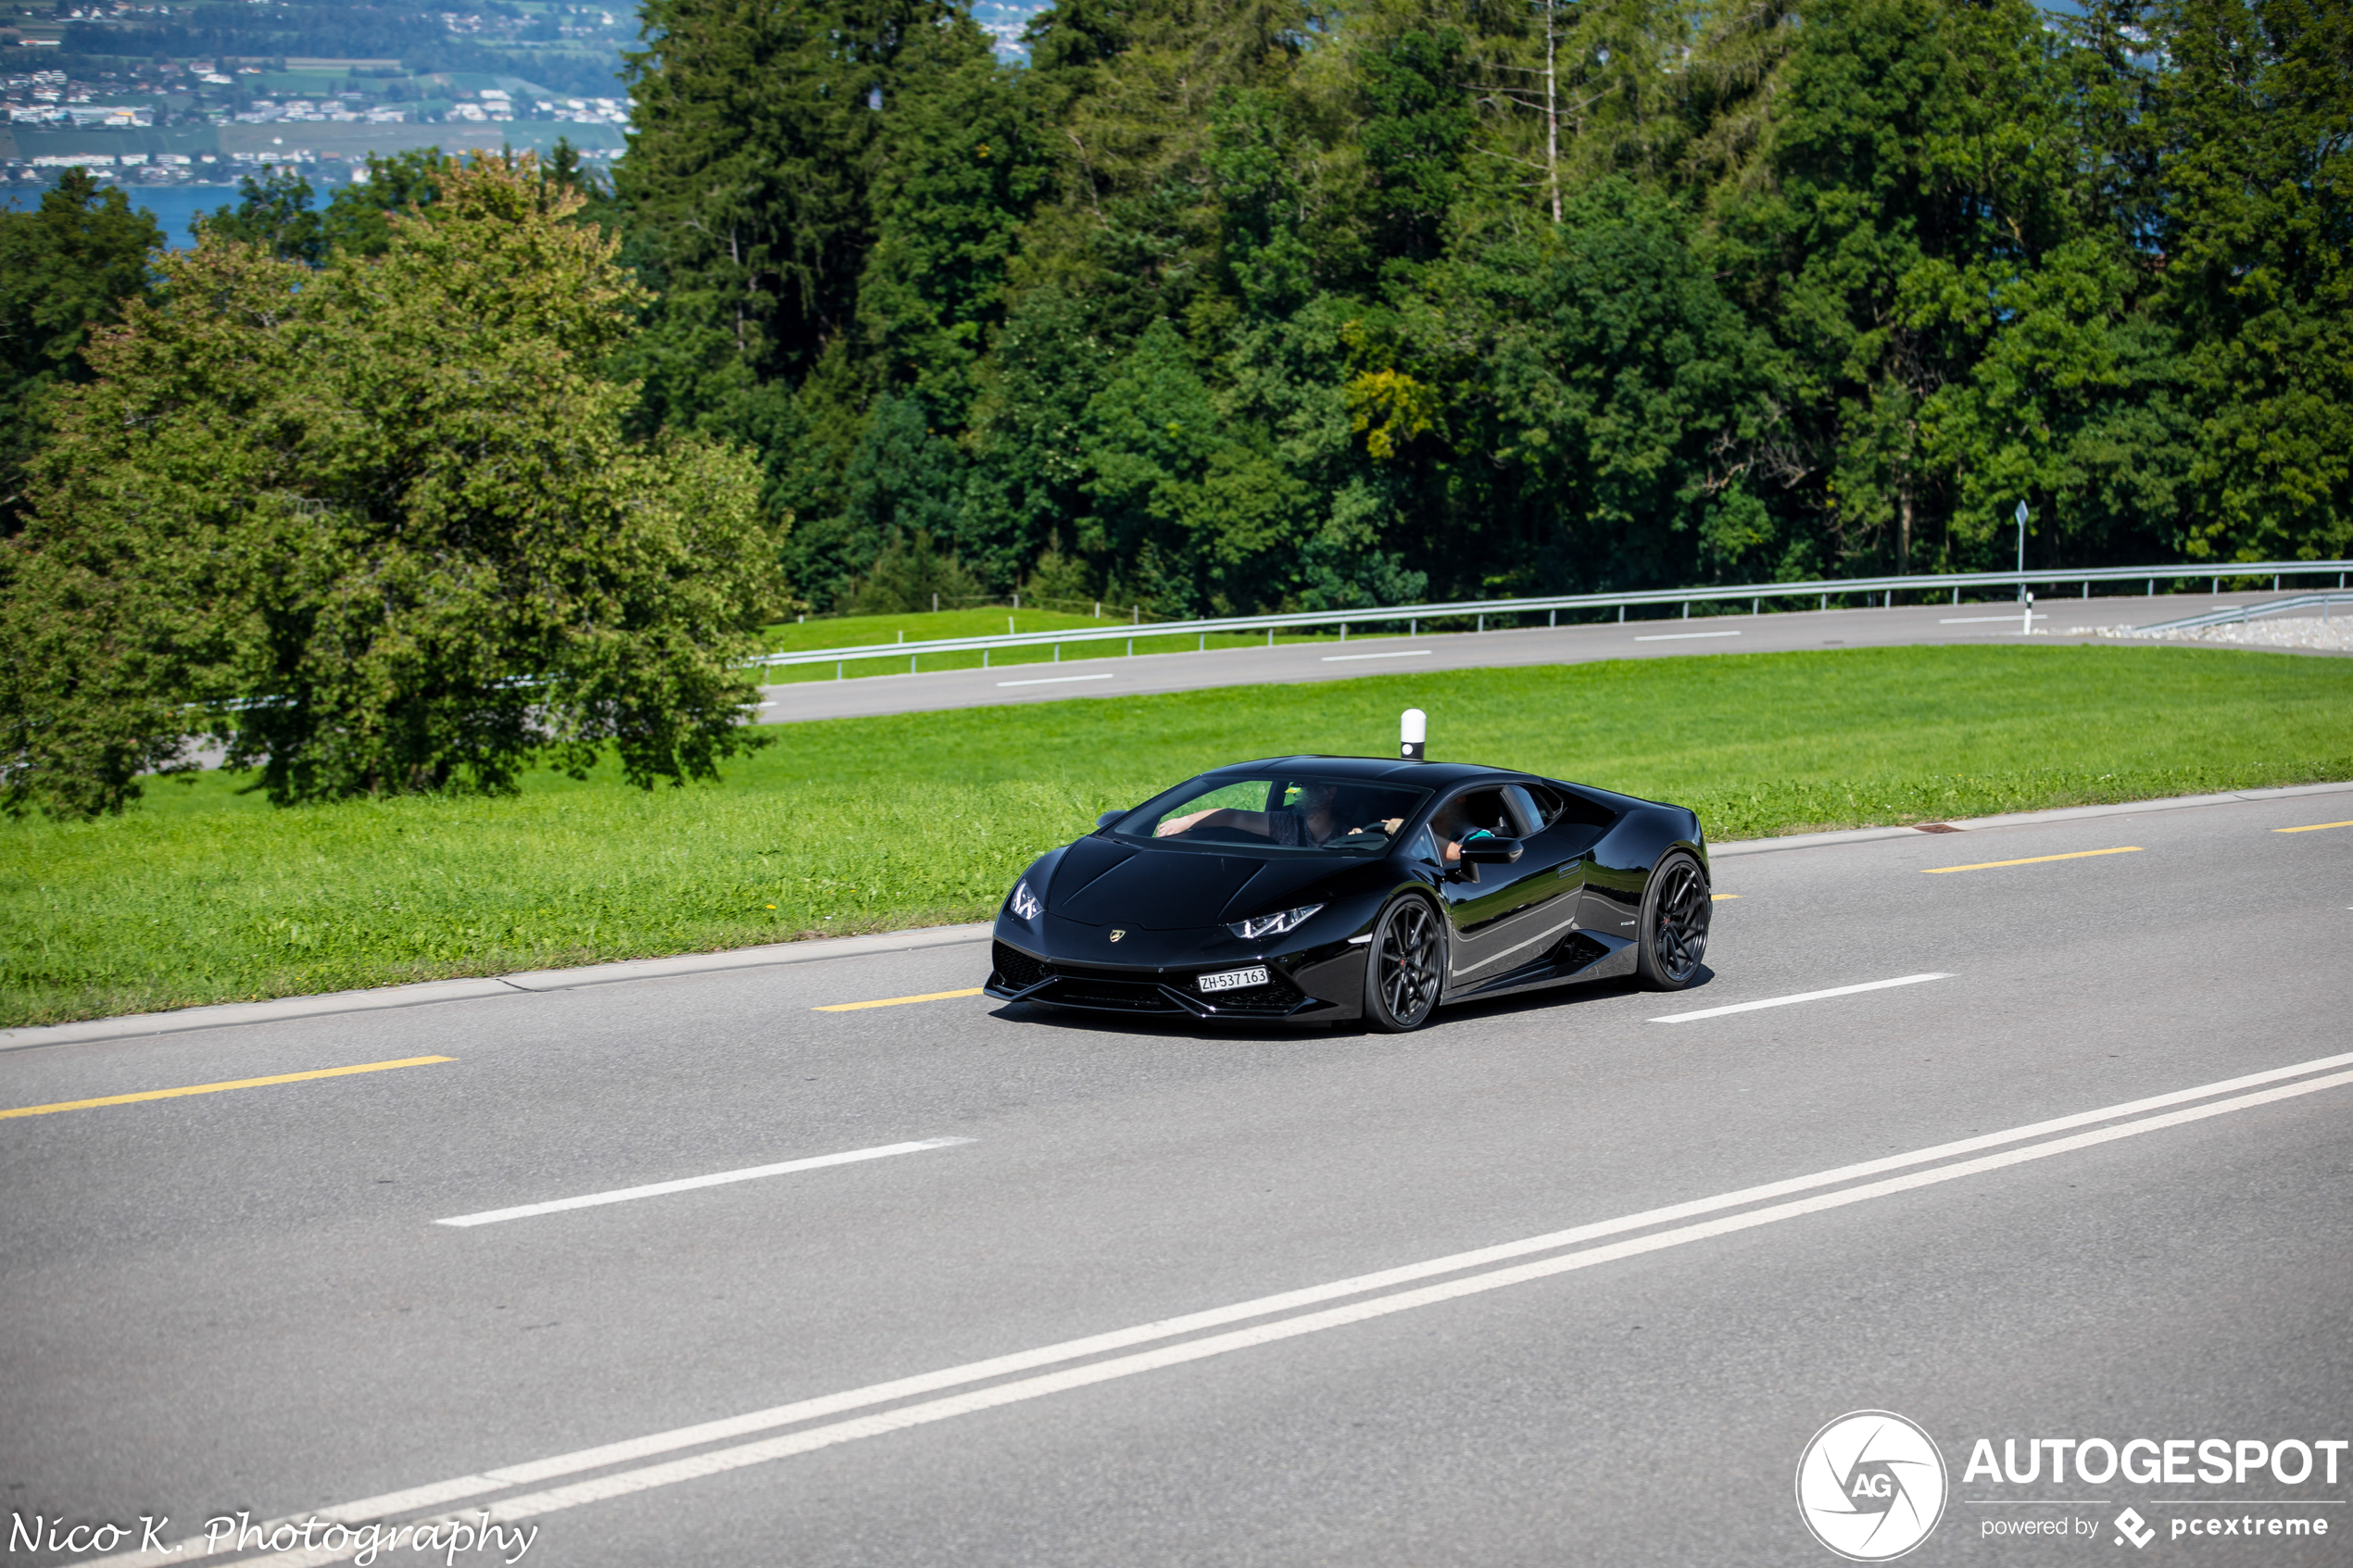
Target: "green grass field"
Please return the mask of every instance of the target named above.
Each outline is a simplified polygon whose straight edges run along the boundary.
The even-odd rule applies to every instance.
[[[1052,631],[1102,631],[1124,623],[1126,613],[1112,614],[1108,606],[1102,617],[1007,608],[986,608],[889,616],[831,617],[804,622],[783,622],[764,628],[761,637],[770,650],[778,652]],[[1059,651],[1062,661],[1124,657],[1132,649],[1137,655],[1267,645],[1265,633],[1164,635],[1064,644]],[[901,655],[836,662],[772,668],[760,675],[762,684],[774,684],[909,672],[909,659]],[[990,668],[1055,661],[1056,647],[1047,645],[990,651],[986,657]],[[924,671],[983,667],[984,655],[978,652],[923,655],[919,668]],[[1276,643],[1336,640],[1337,628],[1275,635]]]
[[[1094,817],[1218,763],[1298,751],[1388,755],[1402,708],[1429,710],[1433,758],[1487,760],[1693,805],[1715,839],[2353,777],[2353,661],[2233,650],[2105,646],[1859,649],[1407,675],[794,725],[716,786],[635,793],[604,771],[584,784],[543,772],[513,798],[410,798],[275,810],[222,774],[153,784],[145,806],[115,821],[0,824],[0,1022],[10,1025],[986,917],[1033,855],[1088,829]]]

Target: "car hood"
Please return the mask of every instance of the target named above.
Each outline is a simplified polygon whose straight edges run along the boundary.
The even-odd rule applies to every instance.
[[[1246,855],[1139,848],[1093,837],[1070,845],[1055,872],[1047,905],[1057,916],[1089,925],[1119,924],[1142,931],[1211,927],[1252,912],[1320,879],[1334,868],[1296,857],[1261,859]]]

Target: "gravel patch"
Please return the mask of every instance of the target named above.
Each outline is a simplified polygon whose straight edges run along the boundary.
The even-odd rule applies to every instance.
[[[2328,621],[2319,617],[2275,617],[2164,632],[2139,632],[2130,627],[2071,627],[2069,634],[2095,634],[2104,636],[2189,641],[2248,646],[2291,647],[2332,651],[2353,651],[2353,604],[2340,610],[2333,608]]]

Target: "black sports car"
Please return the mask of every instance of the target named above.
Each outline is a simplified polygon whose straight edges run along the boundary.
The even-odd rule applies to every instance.
[[[1680,989],[1694,977],[1704,954],[1712,912],[1705,844],[1696,815],[1687,809],[1506,770],[1464,764],[1304,756],[1241,763],[1200,776],[1128,811],[1106,813],[1093,834],[1041,857],[1012,889],[996,922],[989,996],[1126,1015],[1319,1022],[1358,1019],[1384,1032],[1419,1028],[1444,1003],[1568,982],[1632,975],[1655,989]]]

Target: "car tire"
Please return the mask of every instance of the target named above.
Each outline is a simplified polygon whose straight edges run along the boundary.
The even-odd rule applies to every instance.
[[[1428,898],[1411,896],[1392,901],[1377,919],[1367,951],[1363,1010],[1365,1025],[1377,1032],[1398,1033],[1419,1029],[1434,1016],[1442,988],[1446,960],[1446,920]]]
[[[1637,972],[1642,984],[1650,990],[1671,991],[1683,989],[1696,977],[1704,959],[1712,914],[1712,899],[1706,876],[1696,859],[1687,851],[1674,850],[1659,859],[1645,888],[1639,927]]]

